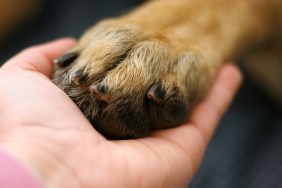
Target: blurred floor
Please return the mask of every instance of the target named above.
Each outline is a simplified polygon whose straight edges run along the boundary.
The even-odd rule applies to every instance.
[[[233,104],[223,119],[208,149],[203,163],[200,170],[189,188],[277,188],[282,187],[282,109],[276,106],[274,102],[270,100],[246,77],[245,81],[240,91]],[[61,37],[68,36],[78,37],[84,30],[102,18],[121,14],[138,5],[142,0],[86,0],[82,1],[76,0],[44,0],[44,8],[40,14],[31,21],[16,31],[5,44],[2,44],[0,50],[0,62],[3,62],[22,49],[28,46]]]

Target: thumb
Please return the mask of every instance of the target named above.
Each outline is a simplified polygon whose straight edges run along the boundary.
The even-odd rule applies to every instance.
[[[30,47],[24,50],[9,60],[3,65],[2,69],[13,68],[21,68],[21,69],[33,71],[41,73],[49,77],[51,77],[52,72],[53,68],[53,62],[52,64],[53,59],[54,59],[76,44],[76,40],[72,38],[62,38],[64,39],[60,39],[43,44]]]

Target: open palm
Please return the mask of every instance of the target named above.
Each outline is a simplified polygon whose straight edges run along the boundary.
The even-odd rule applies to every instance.
[[[188,185],[199,166],[208,143],[218,122],[232,99],[241,79],[240,72],[232,65],[228,64],[223,66],[209,93],[193,110],[187,123],[176,128],[153,132],[149,137],[132,140],[111,141],[107,140],[97,132],[93,128],[69,97],[54,85],[50,80],[53,68],[52,60],[74,45],[75,41],[71,39],[62,39],[57,41],[27,49],[7,62],[0,70],[0,148],[6,151],[15,157],[40,178],[41,182],[47,187],[169,187],[184,187]]]

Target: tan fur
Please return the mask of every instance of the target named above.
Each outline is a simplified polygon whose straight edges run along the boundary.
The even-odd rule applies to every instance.
[[[119,18],[105,20],[88,30],[82,37],[79,43],[71,52],[79,56],[71,65],[61,65],[66,57],[57,60],[58,67],[54,75],[54,82],[68,94],[80,108],[96,129],[105,135],[114,138],[128,138],[144,136],[154,129],[172,127],[178,125],[187,119],[186,115],[194,103],[205,93],[212,81],[221,63],[235,58],[262,42],[276,37],[282,33],[282,0],[276,0],[179,0],[154,0],[146,3],[130,13]]]

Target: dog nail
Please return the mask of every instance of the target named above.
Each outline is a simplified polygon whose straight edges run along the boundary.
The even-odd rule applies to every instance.
[[[70,53],[68,53],[63,55],[59,57],[54,60],[54,64],[56,64],[60,67],[65,67],[72,63],[78,56],[78,54],[74,52]]]
[[[108,87],[100,83],[96,84],[95,84],[91,86],[90,87],[90,92],[96,96],[97,100],[104,102],[108,104],[110,103],[110,97],[107,92],[108,88]]]
[[[80,85],[84,83],[87,79],[87,75],[82,72],[84,71],[77,71],[71,78],[71,82],[75,84],[76,85]]]
[[[165,91],[162,88],[160,84],[153,84],[150,88],[147,94],[148,99],[149,99],[156,103],[157,104],[159,104],[163,102],[164,100],[165,95]]]

